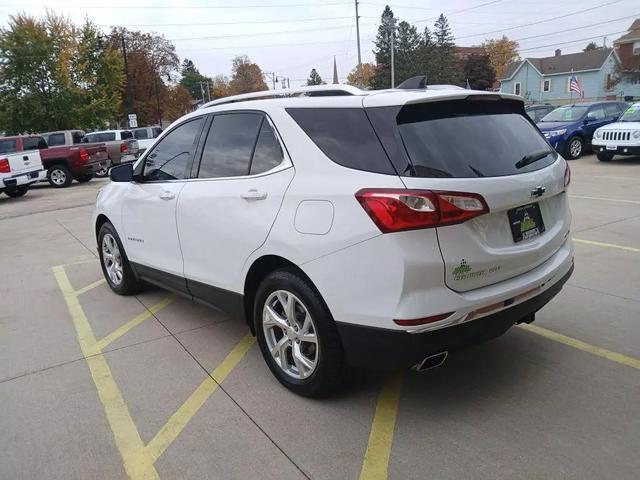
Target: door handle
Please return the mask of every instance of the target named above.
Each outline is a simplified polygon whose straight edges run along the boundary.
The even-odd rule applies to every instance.
[[[267,198],[267,193],[265,192],[259,192],[258,190],[254,189],[250,189],[250,190],[240,195],[242,199],[249,200],[263,200]]]
[[[175,198],[175,194],[173,192],[169,191],[165,191],[161,194],[160,194],[159,198],[163,200],[171,200]]]

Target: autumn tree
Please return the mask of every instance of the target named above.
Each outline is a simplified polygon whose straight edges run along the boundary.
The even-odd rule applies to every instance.
[[[306,84],[308,86],[322,85],[327,83],[323,81],[321,77],[317,72],[315,68],[313,68],[310,73],[309,77]]]
[[[370,82],[373,75],[375,71],[376,66],[372,63],[362,63],[363,82],[363,87],[370,87]],[[357,64],[351,71],[348,75],[347,80],[347,84],[354,86],[360,86],[360,76]]]
[[[510,40],[505,36],[503,36],[499,39],[491,39],[487,40],[482,44],[489,57],[491,65],[495,72],[497,80],[501,80],[503,78],[507,65],[520,59],[518,52],[519,44],[515,41]]]
[[[0,54],[3,58],[0,73],[0,130],[9,134],[35,132],[62,129],[100,127],[115,119],[118,111],[118,100],[123,82],[121,55],[103,42],[96,26],[88,21],[78,28],[66,18],[49,13],[41,19],[23,14],[10,17],[7,26],[0,30]]]
[[[487,90],[491,89],[496,80],[495,72],[492,67],[488,55],[484,54],[471,54],[465,62],[463,68],[464,80],[469,82],[470,88],[478,90]]]
[[[232,78],[229,85],[229,92],[232,94],[239,94],[267,90],[268,88],[264,81],[262,72],[260,68],[257,64],[251,62],[246,55],[235,56],[232,65]]]
[[[193,99],[188,89],[179,83],[177,84],[168,86],[166,92],[166,102],[164,106],[164,119],[171,122],[179,118],[187,113],[191,110],[191,103]]]

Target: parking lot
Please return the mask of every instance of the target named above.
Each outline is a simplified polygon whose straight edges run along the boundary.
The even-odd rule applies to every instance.
[[[102,279],[90,218],[98,187],[108,180],[96,180],[59,190],[44,185],[35,187],[21,198],[0,197],[0,279],[3,295],[0,310],[0,478],[116,479],[293,478],[334,479],[515,478],[638,479],[640,425],[640,157],[601,163],[592,154],[572,162],[571,200],[576,270],[560,295],[538,313],[534,325],[514,328],[497,340],[450,356],[444,366],[421,374],[410,371],[387,374],[359,371],[346,393],[320,401],[297,397],[283,388],[270,373],[245,325],[151,286],[136,298],[113,295]]]

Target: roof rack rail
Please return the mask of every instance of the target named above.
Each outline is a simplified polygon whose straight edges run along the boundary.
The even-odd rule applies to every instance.
[[[233,103],[258,99],[263,99],[285,97],[308,96],[331,96],[354,95],[363,95],[367,93],[356,87],[348,85],[319,85],[315,86],[308,86],[278,90],[270,90],[243,94],[235,95],[214,100],[204,104],[199,108],[205,108],[224,104]]]

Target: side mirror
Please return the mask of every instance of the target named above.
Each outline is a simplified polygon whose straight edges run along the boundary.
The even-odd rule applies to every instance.
[[[130,162],[112,167],[109,172],[110,180],[114,182],[129,182],[133,181],[134,177],[133,166]]]

